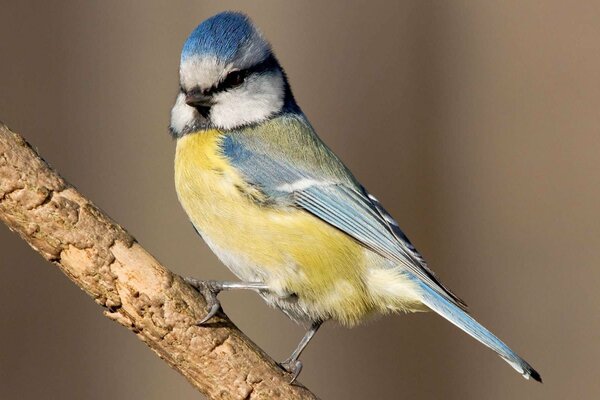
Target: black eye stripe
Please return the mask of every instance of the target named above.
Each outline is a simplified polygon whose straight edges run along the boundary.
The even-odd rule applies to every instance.
[[[228,74],[225,79],[220,82],[217,87],[217,91],[225,90],[239,85],[243,82],[248,74],[248,70],[236,70],[238,71],[233,71]]]
[[[230,72],[225,78],[216,85],[202,92],[207,95],[211,95],[220,92],[230,89],[243,83],[248,76],[255,73],[263,73],[274,69],[277,64],[274,57],[270,56],[262,62],[244,70],[238,70]]]
[[[211,95],[215,93],[221,92],[239,85],[244,81],[247,75],[247,70],[237,70],[229,73],[224,79],[220,81],[217,85],[210,88],[204,92],[207,95]]]

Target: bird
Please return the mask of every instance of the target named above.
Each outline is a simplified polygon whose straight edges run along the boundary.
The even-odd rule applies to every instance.
[[[376,315],[403,312],[433,311],[494,351],[524,377],[541,382],[541,376],[534,368],[470,315],[464,302],[442,283],[378,199],[367,191],[340,159],[320,138],[294,98],[287,75],[275,55],[269,42],[246,14],[225,10],[201,22],[191,33],[183,45],[179,68],[179,90],[172,108],[169,130],[176,141],[175,160],[175,185],[178,199],[198,234],[240,281],[201,280],[193,277],[184,279],[206,298],[208,314],[197,324],[204,325],[221,309],[217,294],[225,290],[245,289],[257,292],[268,304],[282,311],[295,322],[308,327],[304,336],[289,358],[280,363],[294,382],[302,369],[301,354],[322,324],[330,320],[350,328]]]

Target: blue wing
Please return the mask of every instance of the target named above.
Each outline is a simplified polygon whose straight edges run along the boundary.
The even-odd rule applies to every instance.
[[[349,235],[366,247],[403,267],[435,292],[461,309],[466,309],[464,302],[443,286],[427,266],[424,260],[392,218],[375,198],[367,193],[338,158],[321,142],[305,119],[296,117],[281,117],[256,128],[248,128],[227,135],[222,144],[223,153],[242,175],[246,181],[263,191],[277,207],[295,206],[303,209]]]

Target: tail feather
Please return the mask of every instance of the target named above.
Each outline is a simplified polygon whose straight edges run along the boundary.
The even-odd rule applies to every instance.
[[[541,375],[535,370],[523,359],[514,352],[505,344],[493,334],[464,311],[441,296],[436,292],[423,283],[419,282],[423,292],[422,302],[431,309],[494,351],[527,379],[531,378],[542,383]]]

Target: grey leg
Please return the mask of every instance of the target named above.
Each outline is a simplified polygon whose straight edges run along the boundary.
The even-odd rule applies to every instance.
[[[286,371],[292,374],[292,378],[290,384],[296,380],[302,369],[302,362],[298,359],[301,354],[320,327],[324,321],[316,321],[311,324],[311,326],[289,358],[284,361],[280,364]]]
[[[218,312],[221,307],[219,300],[217,298],[218,293],[225,290],[243,289],[259,291],[262,290],[268,290],[268,286],[266,284],[257,282],[232,282],[214,281],[210,280],[206,281],[200,280],[193,278],[184,278],[184,281],[196,289],[202,294],[206,301],[208,310],[207,315],[196,325],[201,325],[205,323],[213,317]]]

